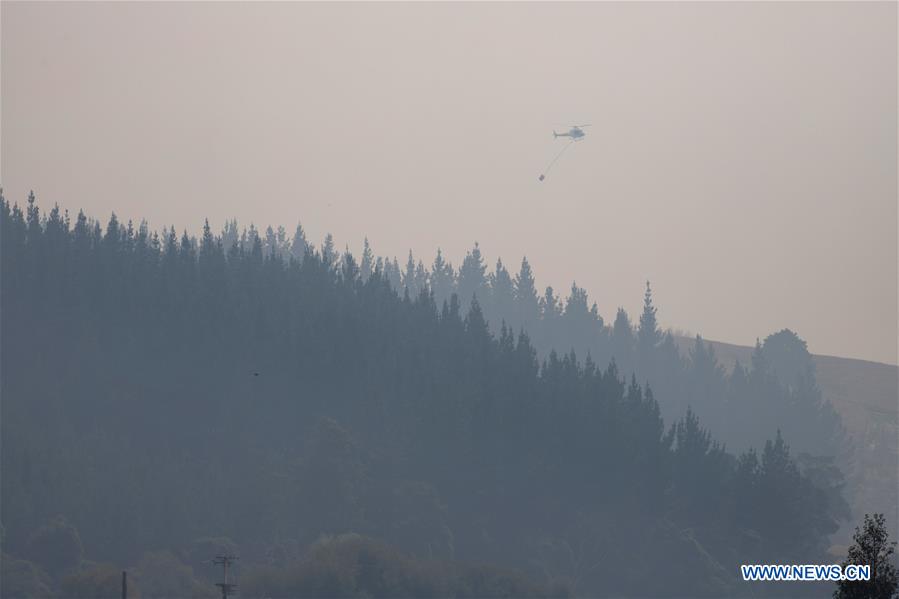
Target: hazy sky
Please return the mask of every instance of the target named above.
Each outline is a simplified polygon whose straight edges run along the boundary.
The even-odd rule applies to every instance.
[[[661,323],[718,340],[746,344],[786,326],[798,332],[815,352],[897,363],[897,3],[724,3],[552,4],[24,3],[2,2],[2,182],[7,198],[21,202],[32,187],[45,209],[55,204],[106,219],[113,210],[121,218],[198,231],[206,216],[217,230],[226,218],[293,228],[299,219],[316,242],[328,232],[357,252],[366,234],[377,252],[404,260],[409,248],[429,263],[439,245],[457,266],[476,239],[492,266],[499,255],[513,271],[526,253],[541,283],[566,293],[573,279],[588,290],[608,322],[620,304],[637,317],[646,278],[653,282]],[[551,129],[572,123],[592,123],[587,139],[570,149],[542,184],[536,178],[564,142],[552,139]]]

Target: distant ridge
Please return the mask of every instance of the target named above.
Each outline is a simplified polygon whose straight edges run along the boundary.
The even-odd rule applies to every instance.
[[[832,402],[853,440],[855,448],[855,472],[847,473],[849,480],[846,496],[855,512],[883,511],[895,522],[899,522],[899,491],[897,487],[897,473],[899,469],[899,366],[859,359],[820,355],[813,355],[817,382],[824,400]],[[718,361],[730,371],[738,359],[742,365],[748,365],[754,348],[716,341],[704,340],[713,347]],[[694,342],[693,338],[678,336],[676,342],[682,352],[687,352]],[[836,536],[836,541],[849,539],[850,527],[846,525]]]
[[[893,415],[894,421],[899,410],[899,367],[884,363],[852,358],[822,355],[813,355],[817,380],[825,400],[831,400],[840,412],[844,419],[853,418],[853,414],[843,414],[844,408],[850,411],[853,406]],[[754,347],[703,339],[713,347],[719,362],[730,371],[738,359],[742,365],[749,365]],[[676,342],[682,352],[687,352],[693,345],[695,339],[686,337],[677,337]]]

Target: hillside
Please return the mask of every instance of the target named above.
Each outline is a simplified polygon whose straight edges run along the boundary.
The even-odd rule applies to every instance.
[[[854,443],[856,471],[850,474],[850,489],[855,492],[847,493],[850,503],[855,510],[880,511],[899,522],[899,501],[896,483],[899,455],[899,367],[892,365],[842,357],[813,355],[817,380],[823,399],[833,404]],[[753,348],[722,342],[705,340],[712,346],[719,361],[729,372],[737,361],[744,365],[750,364]],[[852,525],[847,522],[834,537],[839,544],[847,542],[851,534]],[[676,341],[684,352],[695,342],[692,338],[678,337]]]
[[[119,568],[138,568],[144,590],[158,571],[184,571],[185,589],[219,545],[232,547],[246,566],[304,568],[322,536],[354,533],[388,544],[411,558],[480,564],[477,571],[455,566],[428,577],[428,585],[463,585],[468,572],[487,572],[500,590],[490,596],[518,595],[528,584],[491,568],[520,570],[538,585],[563,584],[575,593],[593,596],[720,596],[753,592],[737,576],[739,563],[823,558],[844,511],[832,467],[801,465],[798,448],[814,446],[828,422],[811,389],[782,387],[774,373],[780,337],[772,337],[753,368],[726,379],[700,342],[692,351],[689,370],[672,369],[683,362],[655,324],[650,293],[636,333],[618,326],[611,342],[654,383],[644,385],[611,362],[553,352],[541,363],[527,333],[491,332],[477,299],[464,312],[456,292],[438,306],[429,290],[398,295],[379,264],[304,247],[301,259],[264,252],[259,238],[231,245],[205,227],[199,240],[122,225],[114,216],[104,229],[80,213],[73,224],[55,209],[42,216],[32,197],[24,211],[0,200],[2,339],[2,519],[5,559],[36,575],[17,579],[68,596],[98,596],[73,590]],[[541,310],[544,335],[597,319],[578,292],[562,311]],[[743,422],[762,414],[761,426],[743,427],[755,449],[736,450],[719,442],[728,419]],[[690,409],[666,423],[657,394],[674,413],[678,397],[698,398],[705,391],[707,421]],[[258,589],[280,584],[279,570],[267,569]],[[501,286],[492,294],[475,293],[496,314]],[[347,559],[371,561],[372,551],[362,546]],[[469,270],[463,269],[457,286],[468,296]],[[821,595],[821,586],[808,585],[795,593]],[[770,413],[785,425],[772,431]],[[387,560],[407,563],[389,550]]]

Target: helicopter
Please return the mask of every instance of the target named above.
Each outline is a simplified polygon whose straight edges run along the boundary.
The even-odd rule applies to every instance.
[[[585,136],[586,134],[583,129],[592,125],[588,124],[585,124],[583,125],[572,125],[568,132],[560,133],[553,130],[553,134],[554,138],[563,137],[569,137],[570,140],[554,158],[549,164],[544,172],[538,178],[539,181],[544,181],[548,172],[565,151],[575,142],[581,141]]]
[[[586,135],[583,129],[592,125],[588,124],[583,125],[572,125],[569,131],[564,133],[557,133],[554,129],[553,132],[554,138],[563,137],[570,137],[574,141],[579,141]]]

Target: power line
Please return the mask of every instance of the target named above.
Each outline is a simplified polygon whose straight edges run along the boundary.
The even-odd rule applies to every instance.
[[[233,562],[239,559],[238,557],[227,554],[220,555],[217,555],[213,561],[213,564],[223,566],[223,578],[222,582],[215,585],[221,588],[222,595],[222,599],[227,599],[236,589],[238,585],[228,582],[228,571]]]

